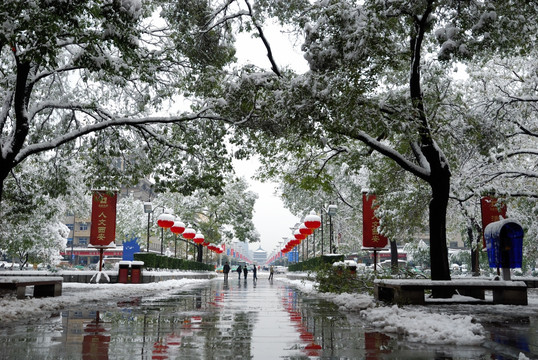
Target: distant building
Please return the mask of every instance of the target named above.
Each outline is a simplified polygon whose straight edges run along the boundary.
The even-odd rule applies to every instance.
[[[253,262],[258,265],[264,265],[267,259],[267,252],[261,248],[261,244],[257,250],[253,252]]]

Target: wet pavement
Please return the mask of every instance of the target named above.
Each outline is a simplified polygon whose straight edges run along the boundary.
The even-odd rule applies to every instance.
[[[431,311],[449,311],[474,314],[492,335],[483,346],[445,346],[409,343],[399,336],[377,332],[356,313],[347,314],[339,311],[338,306],[314,296],[302,293],[278,278],[270,282],[263,272],[256,283],[251,278],[238,280],[236,275],[231,275],[227,284],[220,278],[179,289],[170,296],[161,297],[157,295],[128,298],[96,304],[83,304],[69,308],[53,316],[30,323],[4,324],[0,330],[0,359],[303,359],[312,358],[335,359],[515,359],[521,350],[533,355],[538,348],[538,314],[531,311],[515,316],[506,313],[508,308],[498,307],[493,315],[486,307],[430,307]]]

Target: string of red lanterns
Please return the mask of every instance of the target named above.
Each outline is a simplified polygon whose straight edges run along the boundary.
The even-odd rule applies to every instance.
[[[195,231],[191,226],[187,226],[179,219],[170,214],[165,211],[158,216],[157,221],[158,226],[164,229],[170,229],[171,232],[177,235],[182,235],[184,239],[188,240],[192,240],[196,244],[201,244],[206,247],[210,250],[219,254],[223,253],[224,250],[205,241],[204,235]]]
[[[321,226],[321,217],[316,214],[313,209],[305,218],[304,222],[293,233],[294,238],[289,240],[286,244],[281,250],[282,253],[287,253],[291,251],[295,247],[301,243],[309,235],[313,234],[313,231]]]

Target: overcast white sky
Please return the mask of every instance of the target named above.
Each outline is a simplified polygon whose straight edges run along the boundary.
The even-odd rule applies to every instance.
[[[258,165],[256,160],[245,161],[237,162],[235,168],[238,176],[244,176],[250,182],[250,190],[258,194],[258,198],[255,205],[255,211],[253,221],[260,236],[262,248],[269,253],[277,246],[279,242],[283,241],[283,237],[288,238],[292,236],[291,227],[301,220],[285,209],[280,198],[274,194],[278,184],[272,183],[262,183],[252,179]],[[259,243],[249,245],[251,250],[257,250]]]
[[[255,206],[254,223],[260,235],[262,248],[270,254],[284,238],[290,238],[292,234],[290,228],[301,220],[285,209],[279,197],[275,195],[276,183],[263,183],[251,179],[258,165],[255,159],[247,162],[238,162],[236,168],[237,174],[248,179],[251,185],[251,190],[259,195]],[[274,58],[280,68],[290,66],[299,72],[307,71],[308,66],[301,53],[293,44],[288,35],[281,33],[276,27],[264,30],[266,36],[271,45]],[[270,63],[267,57],[267,52],[260,39],[253,39],[247,35],[243,35],[238,38],[238,49],[236,55],[241,63],[251,63],[270,70]],[[251,244],[250,248],[256,251],[258,244]],[[300,46],[299,42],[295,46]]]

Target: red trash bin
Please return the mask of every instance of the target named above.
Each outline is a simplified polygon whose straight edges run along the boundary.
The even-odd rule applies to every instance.
[[[136,283],[141,283],[141,273],[144,262],[142,261],[134,261],[132,262],[131,263],[131,281],[133,284]]]
[[[130,261],[120,261],[119,264],[118,283],[128,283],[129,277],[129,275]]]

